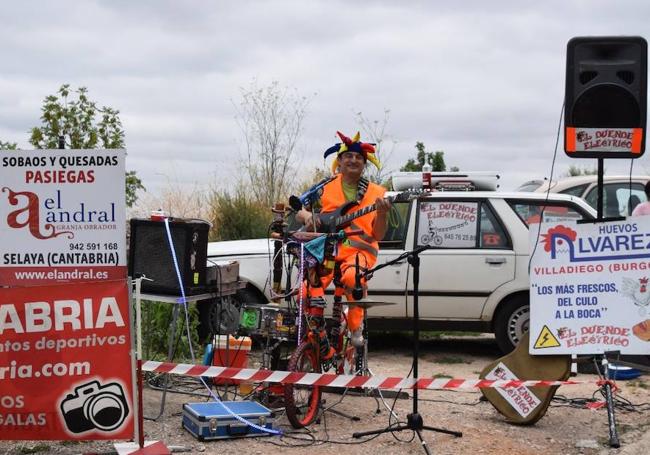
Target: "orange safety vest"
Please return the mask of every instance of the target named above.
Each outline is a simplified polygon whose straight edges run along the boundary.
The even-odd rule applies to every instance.
[[[372,258],[373,265],[377,257],[379,247],[378,242],[372,235],[373,229],[373,223],[377,213],[373,211],[353,220],[350,226],[345,229],[347,231],[362,229],[363,233],[359,235],[350,236],[340,245],[336,259],[341,260],[355,254],[359,251],[363,251]],[[335,210],[347,203],[342,186],[342,175],[340,174],[324,186],[321,198],[322,212],[330,212]],[[363,197],[358,206],[354,206],[349,209],[347,213],[351,213],[374,204],[376,199],[383,196],[386,190],[382,186],[369,182],[368,187]]]

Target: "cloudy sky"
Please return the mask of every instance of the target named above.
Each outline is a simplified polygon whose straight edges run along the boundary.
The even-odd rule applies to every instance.
[[[502,189],[511,190],[527,179],[549,176],[564,92],[566,45],[570,37],[592,35],[650,35],[650,2],[644,1],[438,1],[354,1],[322,0],[216,1],[58,0],[54,2],[23,0],[3,3],[0,54],[0,139],[29,149],[28,130],[39,123],[41,101],[64,83],[88,87],[92,100],[119,109],[126,133],[127,168],[138,172],[148,190],[157,192],[171,181],[185,185],[233,182],[244,140],[235,118],[242,87],[248,87],[254,78],[262,85],[276,81],[311,99],[299,149],[302,169],[323,165],[322,152],[336,141],[336,129],[351,135],[359,127],[354,113],[362,112],[367,119],[381,121],[387,109],[390,113],[385,135],[395,147],[386,168],[396,170],[415,154],[414,142],[422,140],[430,151],[444,150],[447,165],[466,171],[494,171],[502,176]],[[596,160],[572,160],[564,156],[561,140],[555,175],[566,172],[570,164],[592,168]],[[630,160],[606,160],[607,174],[629,173]],[[649,153],[634,163],[635,173],[650,172]]]

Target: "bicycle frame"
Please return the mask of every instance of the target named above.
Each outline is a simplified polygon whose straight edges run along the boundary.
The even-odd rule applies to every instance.
[[[324,314],[324,307],[312,307],[309,289],[310,284],[321,285],[320,278],[317,268],[321,266],[324,261],[308,269],[306,277],[301,275],[306,285],[299,283],[304,292],[304,300],[298,303],[303,312],[306,327],[304,335],[291,355],[289,363],[289,371],[315,373],[320,373],[334,367],[336,374],[356,373],[361,371],[363,361],[359,359],[363,352],[347,342],[344,329],[347,325],[345,314],[342,309],[344,289],[340,281],[341,272],[338,265],[333,266],[335,291],[332,315],[334,322],[333,326],[328,330]],[[321,406],[321,386],[315,385],[302,387],[293,385],[286,385],[284,391],[287,417],[294,428],[301,428],[309,425],[318,417]],[[321,354],[321,345],[323,336],[327,337],[328,347],[333,346],[335,353],[331,359],[323,360]],[[333,238],[340,239],[341,235],[324,234]],[[298,260],[305,261],[300,256]],[[331,260],[333,264],[333,254]]]

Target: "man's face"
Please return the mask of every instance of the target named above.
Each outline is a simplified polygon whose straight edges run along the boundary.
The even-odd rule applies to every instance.
[[[364,157],[360,153],[354,152],[344,152],[338,157],[339,163],[339,168],[342,174],[347,175],[353,176],[360,177],[364,170],[365,166],[365,162]]]

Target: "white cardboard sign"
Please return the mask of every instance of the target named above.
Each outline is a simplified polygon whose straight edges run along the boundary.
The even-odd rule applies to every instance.
[[[496,388],[496,390],[512,407],[518,414],[525,418],[537,408],[541,403],[538,397],[532,393],[530,389],[524,386],[517,387]],[[484,377],[489,380],[520,380],[504,363],[500,362]]]

